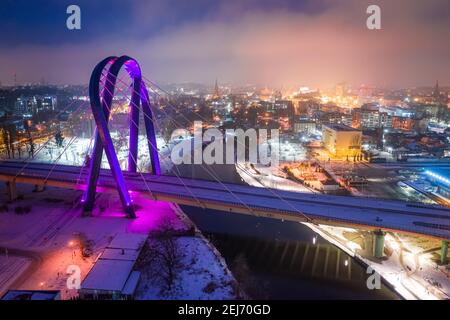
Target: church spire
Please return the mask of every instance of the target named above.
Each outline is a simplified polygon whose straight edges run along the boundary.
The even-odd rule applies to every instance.
[[[433,96],[435,99],[439,99],[440,95],[439,83],[437,79],[436,81],[435,88],[433,92]]]
[[[220,95],[218,83],[217,78],[215,81],[215,85],[214,89],[213,98],[216,99],[220,98]]]

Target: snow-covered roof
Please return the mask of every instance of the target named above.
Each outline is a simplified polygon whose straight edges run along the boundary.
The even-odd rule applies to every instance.
[[[139,282],[140,276],[140,272],[137,271],[133,271],[130,275],[122,291],[122,294],[127,295],[133,295],[136,289]]]
[[[143,244],[147,240],[147,235],[143,234],[121,233],[116,235],[97,261],[82,283],[81,289],[88,290],[111,291],[118,291],[124,294],[131,294],[133,293],[139,279],[139,273],[136,274],[133,270],[133,267],[141,249]]]
[[[95,264],[84,280],[81,285],[81,289],[99,290],[108,291],[121,291],[123,290],[132,270],[135,261],[120,260],[100,259]]]
[[[106,248],[102,254],[100,259],[110,259],[121,260],[136,261],[137,258],[140,251],[127,249],[111,248]]]
[[[117,235],[116,235],[109,245],[108,244],[108,248],[130,249],[136,250],[140,250],[141,247],[147,238],[147,235],[143,234],[121,233]]]
[[[59,291],[54,290],[50,291],[38,290],[39,291],[29,290],[10,290],[0,299],[3,300],[54,300],[58,298],[59,296]]]

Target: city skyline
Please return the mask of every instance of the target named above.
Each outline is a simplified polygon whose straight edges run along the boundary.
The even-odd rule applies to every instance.
[[[275,316],[280,306],[271,300],[449,300],[450,296],[450,16],[450,0],[344,0],[141,0],[119,1],[3,0],[0,15],[0,220],[0,300],[148,300],[173,300],[173,306],[159,303],[167,314],[183,316]]]
[[[0,81],[5,85],[44,81],[55,84],[85,84],[94,63],[100,57],[112,54],[126,53],[140,60],[145,74],[161,83],[175,83],[194,82],[210,84],[218,77],[220,82],[241,85],[249,83],[272,86],[307,85],[314,87],[329,87],[344,81],[350,84],[365,84],[388,87],[431,86],[437,79],[444,88],[450,83],[448,54],[450,50],[449,37],[449,11],[444,1],[437,0],[426,3],[376,1],[381,9],[382,30],[370,30],[366,29],[366,8],[370,3],[366,1],[339,3],[328,1],[287,1],[250,1],[243,4],[233,1],[222,2],[196,1],[188,5],[175,2],[153,1],[146,3],[134,1],[125,6],[114,0],[108,7],[109,14],[99,16],[100,5],[79,0],[82,16],[82,30],[69,31],[64,24],[67,16],[65,3],[50,2],[29,4],[18,1],[7,1],[1,17],[6,27],[0,31],[3,41],[0,45],[0,59],[10,63],[0,65]],[[22,8],[26,5],[33,14],[27,13]]]

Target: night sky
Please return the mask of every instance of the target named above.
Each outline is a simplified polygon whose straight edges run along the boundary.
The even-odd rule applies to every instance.
[[[342,81],[355,84],[368,84],[394,86],[432,85],[437,79],[444,85],[450,85],[450,0],[415,1],[411,0],[379,1],[351,0],[347,1],[325,0],[188,0],[121,1],[79,0],[72,1],[52,0],[1,0],[0,13],[0,82],[12,85],[15,72],[19,83],[44,79],[51,83],[64,84],[87,83],[91,69],[102,58],[109,55],[129,54],[139,60],[146,76],[160,82],[198,82],[210,84],[217,78],[222,82],[238,84],[254,83],[281,86],[297,85],[330,86]],[[382,11],[382,30],[371,31],[366,28],[366,9],[369,4],[379,4]],[[75,3],[81,7],[81,30],[69,31],[66,27],[66,7]]]

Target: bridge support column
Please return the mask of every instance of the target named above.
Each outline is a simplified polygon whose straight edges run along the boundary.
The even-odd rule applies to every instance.
[[[382,258],[384,253],[384,249],[385,235],[387,233],[381,230],[378,230],[373,232],[373,256],[377,258]]]
[[[42,185],[35,185],[34,193],[35,192],[43,192],[45,189],[45,185],[41,184]]]
[[[6,184],[8,197],[10,201],[14,201],[19,196],[17,195],[16,182],[14,181],[7,181]]]
[[[445,264],[447,263],[448,245],[448,241],[446,240],[442,240],[441,252],[441,256],[440,260],[441,264]]]
[[[83,208],[82,212],[82,216],[85,217],[92,217],[92,210],[90,210]]]

